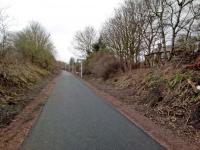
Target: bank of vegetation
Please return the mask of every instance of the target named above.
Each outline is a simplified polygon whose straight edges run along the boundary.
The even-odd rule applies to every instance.
[[[32,22],[26,27],[20,31],[14,32],[9,30],[8,20],[9,18],[5,15],[5,11],[1,9],[0,14],[0,127],[4,126],[10,122],[16,114],[18,114],[20,111],[28,102],[32,98],[26,97],[28,90],[32,88],[35,84],[44,79],[54,72],[56,68],[56,64],[54,46],[49,33],[45,29],[40,23],[36,22]]]
[[[127,105],[132,106],[144,115],[161,125],[174,131],[174,133],[180,136],[185,137],[191,141],[199,142],[200,116],[200,92],[197,88],[200,83],[199,73],[200,65],[200,2],[196,0],[125,0],[119,8],[115,9],[114,15],[106,21],[99,34],[91,27],[86,27],[85,30],[77,32],[74,38],[74,47],[81,52],[84,59],[84,68],[85,78],[101,89],[106,91],[119,98]],[[71,66],[80,66],[75,61],[71,61]]]

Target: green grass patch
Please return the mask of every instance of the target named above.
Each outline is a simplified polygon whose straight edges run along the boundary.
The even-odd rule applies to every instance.
[[[158,75],[149,74],[146,78],[145,81],[148,88],[153,88],[158,87],[161,83],[166,82],[166,80],[163,75],[158,76]]]

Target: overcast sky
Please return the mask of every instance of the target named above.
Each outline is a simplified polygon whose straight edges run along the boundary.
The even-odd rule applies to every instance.
[[[71,56],[73,56],[73,48],[72,43],[73,37],[76,31],[84,29],[84,27],[90,25],[94,27],[98,31],[105,21],[108,18],[113,15],[114,8],[117,8],[122,1],[123,0],[0,0],[0,8],[6,8],[6,12],[10,17],[11,22],[10,23],[10,30],[20,30],[30,23],[32,21],[37,21],[41,23],[51,34],[53,40],[56,47],[57,55],[57,59],[64,61],[68,61]]]

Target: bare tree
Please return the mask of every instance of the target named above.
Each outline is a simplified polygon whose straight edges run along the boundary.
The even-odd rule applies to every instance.
[[[53,64],[55,59],[54,56],[54,46],[52,41],[50,35],[40,23],[36,22],[31,22],[29,26],[26,27],[23,31],[17,32],[13,41],[14,41],[14,45],[16,50],[21,54],[23,55],[24,59],[28,59],[29,60],[33,63],[40,65],[42,67],[51,69],[51,65]]]
[[[164,58],[167,60],[168,59],[167,44],[170,43],[166,40],[169,38],[171,45],[171,56],[173,55],[175,48],[175,43],[177,38],[183,34],[187,35],[186,36],[186,41],[189,42],[190,36],[194,33],[192,32],[198,33],[193,29],[198,29],[198,22],[200,11],[199,2],[196,0],[125,0],[123,4],[119,8],[115,10],[114,16],[107,21],[104,25],[102,29],[101,35],[104,43],[105,43],[108,50],[114,53],[115,56],[119,58],[122,65],[125,70],[130,69],[140,61],[140,58],[144,58],[144,54],[151,54],[155,47],[158,45],[157,49],[164,51]],[[77,43],[76,48],[87,54],[91,52],[91,42],[84,42],[88,40],[86,40],[84,32],[78,32],[76,38]],[[162,52],[158,54],[162,55],[158,57],[162,60],[163,54]]]
[[[182,31],[188,26],[190,31],[191,26],[193,23],[194,18],[193,9],[193,2],[196,0],[165,0],[166,4],[168,7],[168,11],[167,11],[169,15],[169,26],[171,29],[171,49],[171,59],[173,55],[175,50],[175,45],[176,39],[179,33]]]
[[[90,55],[92,51],[92,47],[96,39],[96,33],[93,27],[87,27],[82,31],[78,31],[75,35],[74,40],[75,44],[74,42],[74,48],[78,50],[85,55]]]
[[[145,10],[146,8],[145,19],[145,23],[143,28],[143,32],[142,37],[143,35],[143,40],[145,47],[146,50],[147,48],[147,52],[145,53],[149,54],[153,51],[151,50],[154,49],[156,41],[158,41],[158,37],[159,31],[160,28],[158,24],[158,20],[157,16],[153,13],[152,12],[151,8],[147,5],[149,4],[147,2],[144,6]]]
[[[134,65],[138,63],[142,42],[142,30],[145,22],[144,19],[145,19],[143,11],[143,6],[141,2],[137,2],[132,0],[128,0],[124,2],[124,3],[119,9],[115,10],[115,16],[108,21],[105,25],[103,31],[103,36],[108,47],[109,48],[118,56],[123,64],[124,68],[128,68],[131,69],[133,64]]]
[[[167,20],[168,14],[166,13],[167,9],[166,3],[165,0],[145,0],[145,2],[147,6],[147,8],[149,8],[151,13],[153,13],[153,14],[156,18],[158,22],[158,29],[160,36],[162,40],[162,48],[165,53],[165,57],[167,60],[167,51],[166,44],[167,46],[166,41],[167,31],[166,33],[167,27]]]
[[[1,57],[3,55],[5,55],[6,49],[8,46],[8,35],[9,37],[8,28],[8,17],[5,13],[5,11],[6,10],[2,9],[0,11],[0,53]]]

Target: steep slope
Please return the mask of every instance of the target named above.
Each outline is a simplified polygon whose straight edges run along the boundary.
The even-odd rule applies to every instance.
[[[51,74],[48,71],[30,63],[5,63],[1,62],[0,65],[0,127],[2,127],[10,123],[11,121],[23,108],[32,98],[34,96],[34,92],[36,93],[40,91],[40,85],[41,87],[43,83],[44,85],[45,78],[46,78]]]
[[[140,112],[140,113],[154,121],[155,123],[160,125],[173,131],[176,135],[181,137],[191,142],[200,143],[199,137],[200,133],[198,130],[200,127],[200,91],[197,90],[196,87],[199,83],[200,79],[200,71],[195,71],[189,70],[182,68],[177,68],[173,66],[166,66],[164,67],[155,68],[147,69],[136,69],[131,72],[127,73],[120,73],[116,75],[112,78],[105,81],[101,79],[97,79],[93,77],[87,77],[86,79],[91,83],[100,89],[105,91],[118,98],[126,105]]]

